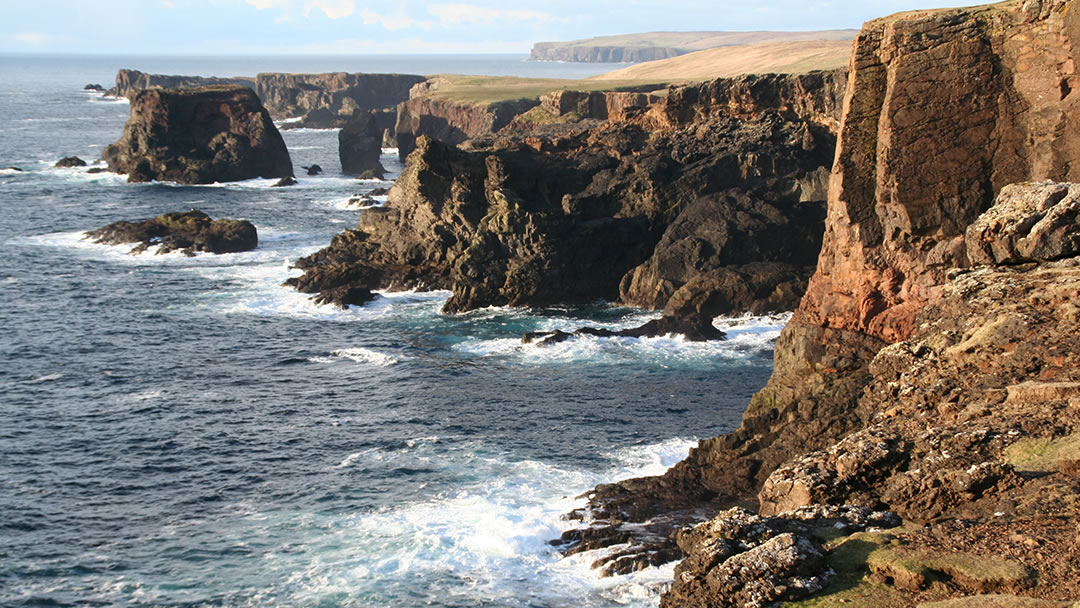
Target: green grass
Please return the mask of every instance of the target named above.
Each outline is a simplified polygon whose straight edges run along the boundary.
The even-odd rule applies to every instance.
[[[438,75],[432,78],[437,84],[423,96],[433,99],[475,104],[487,104],[523,100],[534,100],[547,93],[560,90],[599,91],[613,91],[654,87],[663,88],[663,84],[655,81],[645,80],[628,80],[606,81],[528,78],[500,76],[444,75]]]

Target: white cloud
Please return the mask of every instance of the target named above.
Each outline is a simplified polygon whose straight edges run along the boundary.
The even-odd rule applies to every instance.
[[[176,8],[175,7],[175,3],[170,0],[160,0],[161,4],[166,7],[172,9]]]
[[[14,35],[14,40],[18,43],[22,45],[38,47],[45,45],[56,40],[52,35],[36,32],[21,32]]]
[[[284,47],[275,47],[274,52],[283,53],[329,55],[336,54],[398,54],[402,53],[431,54],[517,53],[526,53],[531,45],[520,41],[441,42],[413,38],[406,38],[389,41],[378,41],[363,39],[340,39],[329,42]],[[247,52],[257,49],[243,48],[236,51]]]
[[[362,19],[365,25],[378,25],[390,31],[395,31],[411,27],[418,27],[425,30],[429,30],[433,27],[434,23],[430,21],[419,21],[402,13],[391,16],[385,16],[365,8],[360,11],[359,15]]]
[[[290,0],[246,0],[247,4],[254,6],[258,10],[262,10],[272,8],[279,8],[286,11],[289,8]]]
[[[348,17],[355,12],[356,5],[355,0],[306,0],[304,13],[305,17],[309,17],[312,10],[317,9],[321,10],[328,18],[335,19]]]
[[[531,10],[506,10],[459,3],[447,3],[445,4],[430,4],[427,8],[428,12],[437,17],[443,27],[453,27],[463,25],[488,25],[500,22],[526,22],[530,21],[546,23],[556,21],[564,21],[550,14]]]

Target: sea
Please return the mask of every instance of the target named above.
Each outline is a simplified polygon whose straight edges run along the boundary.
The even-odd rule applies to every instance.
[[[111,86],[118,68],[202,76],[254,75],[258,71],[456,73],[580,78],[620,66],[528,62],[524,56],[144,57],[0,55],[0,556],[0,606],[595,607],[654,607],[673,574],[673,565],[603,579],[590,565],[596,553],[564,558],[550,542],[575,523],[564,518],[596,484],[661,473],[684,457],[697,440],[733,430],[751,395],[766,383],[771,370],[773,344],[789,316],[717,318],[728,340],[696,344],[677,338],[583,338],[552,346],[522,345],[522,332],[587,325],[616,328],[639,325],[659,313],[606,303],[541,309],[489,308],[452,316],[439,312],[448,292],[384,293],[366,306],[343,309],[319,305],[283,285],[298,258],[318,250],[365,212],[348,206],[348,198],[390,185],[401,169],[394,149],[383,150],[388,180],[357,180],[341,175],[335,130],[283,130],[300,184],[271,189],[272,179],[199,186],[127,183],[124,176],[52,167],[59,158],[75,154],[91,163],[120,135],[129,113],[129,103],[82,90],[90,82]],[[131,254],[129,246],[104,246],[84,240],[83,232],[115,221],[141,219],[194,208],[218,217],[245,218],[256,224],[261,242],[255,251],[227,255]],[[299,168],[313,163],[326,171],[310,178]]]

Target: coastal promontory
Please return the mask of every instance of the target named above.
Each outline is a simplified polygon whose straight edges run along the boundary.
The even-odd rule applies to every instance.
[[[1080,484],[1077,477],[1080,436],[1080,362],[1076,359],[1080,296],[1076,212],[1080,135],[1074,122],[1080,18],[1075,0],[1027,0],[971,8],[903,13],[866,23],[853,50],[829,192],[825,234],[819,262],[801,304],[776,344],[774,372],[768,386],[753,397],[736,432],[700,442],[687,459],[660,477],[632,479],[594,489],[584,527],[565,535],[566,549],[616,547],[599,565],[625,572],[674,552],[686,555],[660,605],[665,607],[762,605],[824,592],[823,605],[900,606],[1068,606],[1080,598]],[[867,530],[856,522],[834,521],[836,508],[892,512],[903,521]],[[759,509],[757,516],[730,510],[736,507]],[[930,603],[968,597],[967,603]]]
[[[256,95],[250,88],[230,84],[190,89],[147,89],[136,92],[131,101],[131,114],[120,139],[106,148],[102,156],[111,171],[127,174],[130,182],[165,181],[194,184],[234,181],[256,178],[285,178],[293,175],[292,164],[283,139]]]

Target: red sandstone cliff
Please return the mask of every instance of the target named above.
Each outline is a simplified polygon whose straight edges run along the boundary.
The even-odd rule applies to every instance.
[[[1075,0],[1028,0],[964,9],[904,13],[867,23],[856,40],[851,60],[835,162],[830,182],[825,240],[818,266],[796,315],[777,342],[774,373],[769,385],[754,397],[737,432],[702,442],[687,459],[660,478],[636,479],[596,489],[591,505],[594,515],[614,521],[651,521],[646,530],[655,535],[672,522],[691,520],[706,510],[757,502],[757,491],[776,468],[813,450],[826,448],[793,479],[832,476],[855,484],[836,491],[827,483],[801,499],[776,490],[794,487],[783,475],[770,485],[769,507],[849,500],[872,506],[896,506],[907,517],[944,512],[978,517],[1012,513],[1008,504],[1029,489],[1002,456],[1003,445],[1023,436],[1045,436],[1048,443],[1076,436],[1075,383],[1079,374],[1067,355],[1074,316],[1058,314],[1059,288],[1041,298],[1054,280],[1075,284],[1075,265],[988,272],[951,286],[949,277],[972,266],[969,230],[1006,184],[1046,179],[1065,181],[1080,179],[1080,124],[1075,121],[1080,8]],[[663,606],[738,605],[741,597],[776,599],[809,579],[786,579],[794,564],[763,566],[753,580],[784,579],[789,591],[727,576],[751,559],[760,567],[769,548],[739,534],[757,525],[734,512],[710,523],[718,537],[685,539],[692,558],[678,569],[676,584]],[[963,585],[955,580],[938,589],[940,594],[1033,589],[1044,598],[1062,600],[1077,589],[1062,584],[1060,564],[1031,550],[1026,559],[1045,568],[1038,577],[1023,570],[1007,582]],[[1044,396],[1023,398],[1013,410],[994,411],[1007,386],[1046,379],[1057,382]],[[593,528],[566,537],[589,547],[624,541],[635,533],[615,522],[607,534]],[[907,536],[942,551],[973,544],[956,529],[945,527],[937,540]],[[1009,229],[1030,230],[1061,198],[1048,197]],[[949,460],[967,449],[971,456],[939,480],[916,469]],[[610,565],[650,563],[650,554],[623,551]],[[1014,306],[1024,314],[996,310],[994,292],[1007,299],[1030,295]],[[1054,505],[1076,504],[1077,489],[1065,481]],[[1026,335],[1044,347],[1010,360]],[[905,591],[908,603],[929,583],[916,577]],[[1019,529],[1025,524],[1003,519],[986,530]],[[956,443],[948,437],[976,429],[977,439]],[[1060,551],[1076,551],[1074,537],[1056,540]],[[902,576],[883,564],[880,581]],[[896,353],[882,347],[916,336]],[[985,542],[978,551],[1001,551],[1000,546]],[[890,433],[865,430],[872,420]],[[909,477],[876,486],[894,474]],[[930,373],[936,360],[949,370]],[[953,578],[950,566],[933,566]]]

